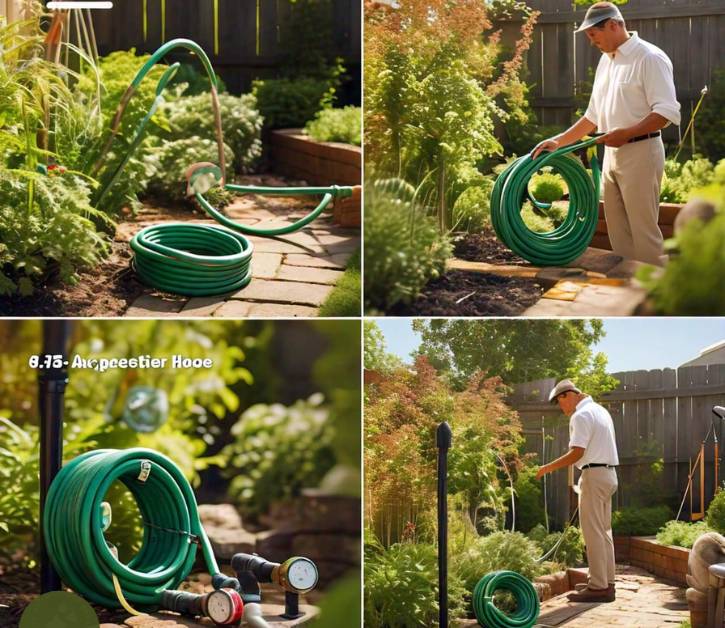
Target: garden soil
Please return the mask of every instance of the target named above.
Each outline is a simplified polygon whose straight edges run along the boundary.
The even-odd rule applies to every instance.
[[[425,286],[418,298],[408,305],[397,304],[387,314],[395,316],[516,316],[537,302],[545,290],[537,280],[499,276],[487,273],[477,273],[452,270],[441,277],[431,281]],[[492,229],[487,229],[480,233],[468,235],[454,242],[454,256],[464,260],[513,265],[530,265],[527,261],[515,254],[498,240]]]

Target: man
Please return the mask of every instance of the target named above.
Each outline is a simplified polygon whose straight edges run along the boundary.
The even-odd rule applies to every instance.
[[[591,43],[603,52],[596,71],[591,97],[585,115],[564,132],[537,145],[532,156],[573,143],[596,130],[605,134],[597,140],[606,145],[603,167],[604,200],[605,216],[610,240],[614,252],[623,257],[659,265],[664,265],[663,237],[658,225],[659,197],[664,165],[664,150],[660,130],[670,123],[680,125],[680,106],[676,99],[672,63],[663,51],[638,37],[636,32],[628,33],[619,9],[611,2],[598,2],[588,9],[583,22],[576,32],[584,32]]]
[[[587,586],[568,596],[571,601],[586,602],[611,602],[615,600],[615,557],[611,526],[611,499],[618,485],[615,467],[619,464],[613,422],[607,410],[579,390],[570,379],[564,379],[557,384],[549,395],[549,401],[558,404],[563,413],[570,417],[569,429],[570,433],[569,450],[566,454],[539,468],[536,478],[573,464],[582,471],[579,482],[579,519],[586,546],[589,575]]]

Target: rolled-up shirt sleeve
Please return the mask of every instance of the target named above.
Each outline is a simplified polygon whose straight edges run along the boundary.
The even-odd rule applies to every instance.
[[[570,421],[570,431],[569,448],[576,447],[580,447],[586,449],[589,444],[592,434],[592,427],[591,422],[584,414],[575,414]]]
[[[673,69],[669,60],[657,55],[648,55],[644,61],[644,88],[647,102],[652,112],[657,113],[665,118],[674,125],[679,125],[681,120],[680,105],[676,97],[676,92],[673,77]]]

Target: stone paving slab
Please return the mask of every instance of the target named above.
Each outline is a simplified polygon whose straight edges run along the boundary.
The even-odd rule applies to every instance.
[[[341,278],[343,272],[339,270],[299,266],[290,266],[285,264],[279,270],[276,276],[277,279],[292,281],[322,284],[333,285]]]
[[[319,306],[331,291],[333,286],[288,281],[266,280],[257,280],[252,282],[246,287],[232,295],[232,299],[259,301],[279,303],[291,303],[301,305]]]

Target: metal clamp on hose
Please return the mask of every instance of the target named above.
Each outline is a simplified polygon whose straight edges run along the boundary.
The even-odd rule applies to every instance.
[[[581,162],[570,153],[579,149],[593,146],[597,140],[596,136],[589,139],[549,152],[543,152],[533,160],[530,152],[513,161],[496,179],[491,196],[491,221],[498,237],[514,252],[534,264],[546,266],[564,265],[578,258],[590,244],[595,232],[598,220],[600,185],[600,167],[595,152],[590,158],[592,174],[591,178]],[[553,171],[561,175],[569,189],[569,210],[563,222],[550,232],[533,232],[525,223],[521,215],[522,206],[528,198],[538,208],[549,208],[549,204],[538,201],[528,190],[529,181],[543,166],[551,166]]]

